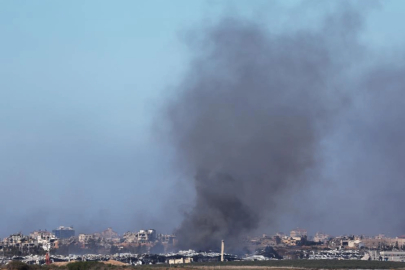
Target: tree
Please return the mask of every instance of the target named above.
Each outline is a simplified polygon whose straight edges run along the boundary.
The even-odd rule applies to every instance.
[[[19,261],[13,260],[15,261],[10,262],[7,266],[7,269],[10,270],[28,270],[30,269],[29,265]]]

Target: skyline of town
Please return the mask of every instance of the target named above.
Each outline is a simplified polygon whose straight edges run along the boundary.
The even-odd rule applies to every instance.
[[[385,232],[379,232],[374,234],[360,233],[353,233],[349,232],[345,233],[331,233],[326,230],[312,230],[302,229],[302,227],[296,227],[289,230],[269,230],[261,230],[257,230],[256,232],[245,234],[248,235],[277,234],[282,234],[287,235],[294,231],[298,230],[303,230],[307,236],[314,236],[317,234],[323,234],[331,236],[337,236],[360,235],[370,237],[384,236],[393,238],[398,237],[405,237],[405,232],[397,234],[392,234]],[[87,228],[84,230],[78,229],[72,225],[68,226],[64,225],[61,225],[53,229],[41,228],[28,230],[24,231],[20,230],[14,230],[14,232],[7,234],[0,235],[0,239],[12,234],[19,233],[27,234],[28,235],[33,232],[38,232],[42,231],[47,232],[52,232],[52,233],[56,230],[64,229],[67,230],[73,230],[75,234],[93,234],[98,232],[100,230],[94,230]],[[115,232],[118,236],[123,235],[128,232],[131,232],[131,230],[125,230],[127,231]],[[165,233],[170,233],[170,229],[169,231],[164,230]],[[111,226],[106,229],[112,229],[113,227]],[[171,230],[172,235],[174,230]],[[287,233],[283,232],[286,231]]]
[[[74,227],[68,226],[61,226],[51,231],[41,230],[33,231],[28,235],[16,233],[0,240],[0,265],[16,259],[31,264],[48,264],[56,262],[68,263],[72,260],[94,260],[101,261],[113,258],[127,265],[141,265],[146,263],[153,264],[159,263],[178,264],[197,262],[208,262],[242,260],[246,261],[279,260],[316,260],[320,259],[341,260],[405,261],[405,235],[394,237],[388,237],[382,234],[373,236],[355,235],[333,236],[318,231],[314,236],[309,236],[307,230],[302,228],[295,228],[287,233],[263,234],[259,236],[247,236],[237,242],[217,239],[217,244],[211,249],[181,249],[178,245],[178,240],[176,235],[160,233],[153,229],[144,229],[120,235],[111,228],[89,234],[76,233]]]

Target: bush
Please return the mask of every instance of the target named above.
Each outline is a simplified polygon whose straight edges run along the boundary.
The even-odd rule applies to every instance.
[[[68,270],[87,270],[104,269],[108,267],[104,264],[99,262],[91,261],[82,262],[84,261],[80,262],[75,262],[67,264],[67,266]]]
[[[12,261],[8,264],[7,265],[7,269],[10,270],[30,270],[30,266],[29,265],[19,261]]]

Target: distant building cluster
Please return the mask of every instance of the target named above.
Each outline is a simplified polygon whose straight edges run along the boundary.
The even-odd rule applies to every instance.
[[[48,251],[52,248],[54,248],[57,240],[56,236],[52,233],[45,230],[45,231],[40,230],[32,232],[28,235],[24,235],[20,233],[13,234],[8,237],[4,238],[0,243],[0,248],[3,252],[7,249],[16,250],[22,253],[28,253],[33,252],[37,250],[41,250]]]
[[[347,259],[405,261],[405,236],[389,237],[382,234],[375,236],[354,235],[332,236],[322,232],[318,232],[313,236],[309,236],[306,229],[298,228],[292,230],[287,234],[281,232],[271,235],[264,234],[258,237],[245,237],[242,244],[248,254],[256,254],[245,258],[249,260],[276,259]],[[177,239],[175,235],[158,233],[153,229],[142,229],[120,235],[111,228],[107,228],[103,231],[90,234],[81,233],[77,235],[73,227],[61,226],[51,231],[43,230],[34,231],[27,235],[20,233],[13,234],[0,241],[0,256],[19,256],[31,254],[44,254],[48,252],[57,256],[66,256],[70,254],[119,254],[123,253],[132,254],[159,254],[166,253],[176,250]],[[182,256],[173,255],[170,259],[170,263],[181,263],[192,262],[192,260]],[[193,261],[198,259],[194,256]]]
[[[79,254],[88,253],[97,253],[106,254],[122,252],[139,252],[143,253],[151,251],[156,251],[163,252],[176,244],[175,235],[165,234],[159,234],[153,229],[143,229],[133,232],[126,232],[121,236],[110,227],[103,231],[90,234],[79,233],[77,236],[73,227],[61,226],[51,231],[43,230],[35,231],[26,236],[21,233],[13,234],[5,238],[0,241],[0,250],[5,254],[17,255],[32,254],[39,254],[47,252],[62,254],[66,254],[75,253]]]
[[[405,261],[405,236],[391,237],[387,237],[382,234],[375,236],[354,235],[338,236],[332,236],[322,232],[317,232],[313,237],[308,235],[307,230],[299,228],[290,231],[288,235],[280,232],[273,235],[264,235],[261,237],[254,237],[246,239],[252,251],[270,246],[284,259],[358,259],[377,260],[400,261]]]

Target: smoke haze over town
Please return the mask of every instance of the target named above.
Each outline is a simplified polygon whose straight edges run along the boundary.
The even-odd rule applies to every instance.
[[[1,33],[5,42],[0,43],[0,137],[0,185],[1,210],[0,235],[72,224],[78,232],[89,232],[112,227],[120,233],[138,228],[151,228],[168,233],[175,232],[181,248],[209,249],[218,244],[218,239],[225,239],[231,246],[246,235],[290,230],[297,227],[306,227],[312,232],[323,231],[333,234],[405,234],[405,218],[402,214],[405,167],[401,165],[405,159],[405,96],[404,36],[401,31],[405,3],[398,1],[175,1],[170,4],[164,1],[140,4],[128,1],[116,4],[100,1],[61,3],[45,1],[35,4],[28,2],[21,6],[4,2],[0,4]]]

